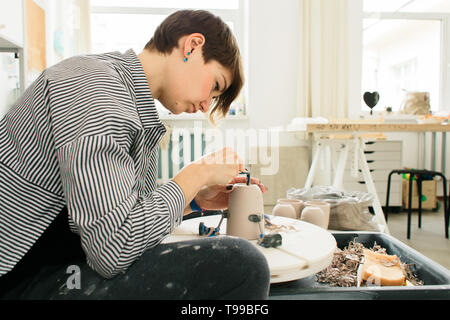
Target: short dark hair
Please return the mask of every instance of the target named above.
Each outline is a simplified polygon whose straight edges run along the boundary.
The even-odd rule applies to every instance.
[[[170,54],[174,48],[178,47],[178,42],[181,37],[187,35],[194,33],[201,33],[206,39],[203,49],[203,57],[206,63],[211,60],[215,60],[231,72],[232,80],[231,84],[225,92],[213,100],[213,105],[209,114],[210,120],[213,124],[216,119],[214,115],[219,113],[219,118],[226,116],[231,104],[238,96],[242,88],[244,81],[243,69],[240,52],[237,42],[228,25],[219,17],[205,10],[181,10],[175,12],[170,15],[159,25],[150,41],[146,44],[145,49],[151,50],[156,50],[164,54]]]

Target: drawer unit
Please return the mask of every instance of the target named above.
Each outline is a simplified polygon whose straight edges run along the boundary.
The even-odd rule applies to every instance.
[[[366,144],[365,154],[371,174],[381,205],[384,206],[386,201],[387,181],[389,173],[394,169],[402,168],[402,141],[371,141]],[[367,188],[365,184],[360,164],[358,167],[358,177],[351,177],[352,153],[349,153],[347,161],[346,168],[343,180],[344,189],[347,191],[360,191],[367,192]],[[401,176],[395,174],[391,176],[390,206],[401,206],[401,195],[402,189],[401,180]]]

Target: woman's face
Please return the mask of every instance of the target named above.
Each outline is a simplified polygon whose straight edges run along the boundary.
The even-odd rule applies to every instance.
[[[216,61],[212,60],[205,64],[202,53],[202,46],[181,46],[184,50],[176,49],[174,51],[181,51],[172,55],[173,59],[165,78],[163,89],[159,98],[160,102],[169,110],[174,114],[179,114],[183,112],[190,113],[194,113],[198,111],[205,112],[209,110],[212,99],[223,93],[231,85],[231,72]],[[186,56],[188,61],[183,61]],[[188,55],[187,56],[187,52],[192,52]]]

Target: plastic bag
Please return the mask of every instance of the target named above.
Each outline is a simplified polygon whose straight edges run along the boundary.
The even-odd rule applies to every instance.
[[[334,188],[330,186],[316,186],[308,189],[303,188],[299,189],[292,188],[287,191],[287,198],[297,199],[305,201],[310,200],[321,200],[330,203],[330,217],[328,229],[337,230],[380,231],[374,215],[369,212],[369,207],[373,201],[373,196],[368,193],[357,191],[345,192]]]

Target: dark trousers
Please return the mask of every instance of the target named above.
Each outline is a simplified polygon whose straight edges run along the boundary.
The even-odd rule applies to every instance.
[[[240,238],[220,236],[160,245],[148,250],[136,261],[129,268],[126,272],[111,279],[106,279],[100,276],[87,265],[84,253],[81,248],[79,236],[68,230],[67,211],[63,210],[14,269],[0,278],[0,299],[7,299],[264,299],[268,296],[270,275],[267,263],[263,255],[249,242]]]

